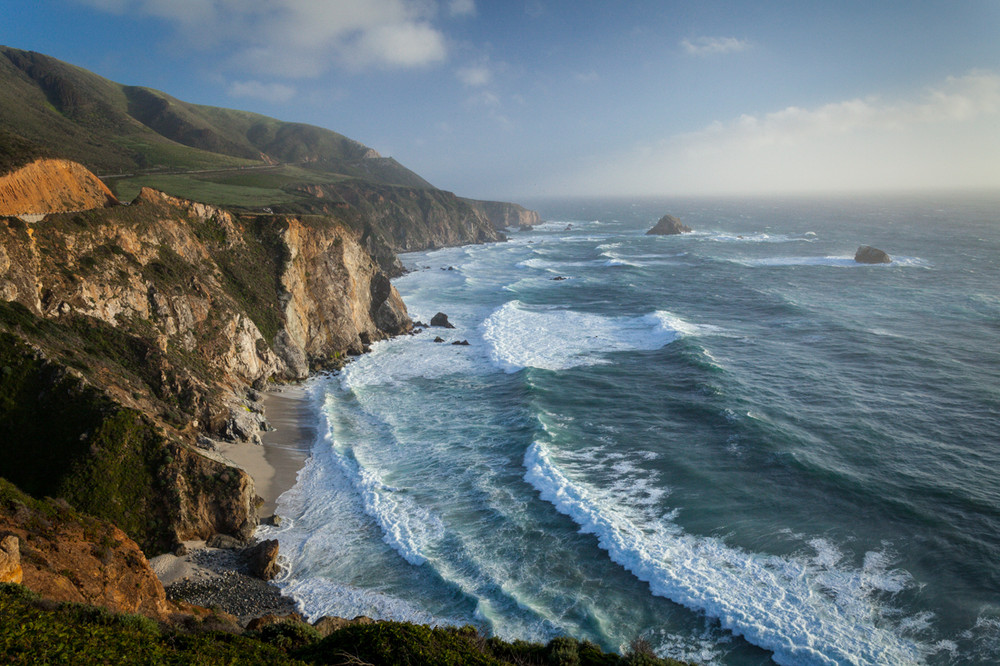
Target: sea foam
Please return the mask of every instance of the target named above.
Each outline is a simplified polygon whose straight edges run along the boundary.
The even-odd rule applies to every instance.
[[[694,325],[666,311],[657,311],[646,315],[630,317],[611,317],[565,309],[531,308],[514,299],[497,309],[483,322],[483,338],[490,347],[490,356],[495,365],[507,372],[515,372],[527,367],[551,370],[560,370],[578,366],[606,363],[602,354],[613,352],[659,349],[680,337],[708,330],[712,328]]]
[[[538,440],[525,451],[526,481],[560,512],[572,518],[582,532],[594,534],[611,559],[648,584],[651,592],[717,619],[723,627],[772,652],[777,663],[785,665],[822,664],[917,664],[929,649],[886,628],[885,611],[877,597],[900,592],[910,581],[906,573],[889,569],[883,554],[869,553],[860,571],[841,564],[842,556],[826,541],[815,541],[816,557],[781,557],[751,553],[727,545],[720,539],[685,534],[668,515],[655,522],[648,522],[648,506],[637,514],[583,483],[572,481],[553,461],[552,453]]]

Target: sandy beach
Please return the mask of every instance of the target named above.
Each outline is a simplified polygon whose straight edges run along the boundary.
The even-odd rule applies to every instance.
[[[227,443],[219,445],[219,452],[249,473],[254,480],[257,493],[264,501],[258,512],[262,520],[274,514],[277,498],[295,483],[297,474],[308,457],[317,432],[314,408],[309,396],[309,383],[276,387],[263,393],[264,413],[273,430],[260,433],[263,446],[241,443],[237,444]]]
[[[240,550],[208,547],[204,541],[188,541],[182,554],[163,554],[151,559],[150,563],[171,598],[177,598],[206,607],[217,606],[239,618],[242,624],[254,617],[269,613],[288,613],[294,611],[294,601],[281,596],[279,589],[247,574],[247,567]],[[277,498],[295,483],[297,474],[308,457],[317,433],[317,420],[309,393],[309,383],[277,387],[264,393],[263,400],[265,415],[273,430],[261,433],[263,446],[246,443],[219,443],[217,452],[245,470],[254,480],[257,493],[264,501],[258,512],[262,520],[274,515]]]

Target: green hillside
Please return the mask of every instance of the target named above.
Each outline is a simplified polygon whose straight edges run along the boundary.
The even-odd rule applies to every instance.
[[[39,154],[51,154],[77,161],[109,180],[113,190],[128,175],[122,192],[135,192],[143,185],[152,185],[183,197],[191,190],[191,177],[164,181],[162,176],[208,170],[238,173],[241,168],[293,165],[298,169],[270,169],[265,186],[242,183],[233,186],[231,176],[198,175],[194,180],[215,184],[200,190],[221,193],[221,199],[200,199],[210,203],[253,206],[289,201],[289,197],[275,191],[307,183],[328,183],[352,178],[387,185],[432,189],[432,185],[391,158],[383,158],[363,144],[332,131],[299,123],[289,123],[253,113],[186,103],[157,90],[118,84],[88,71],[41,54],[0,46],[0,167],[13,168]]]

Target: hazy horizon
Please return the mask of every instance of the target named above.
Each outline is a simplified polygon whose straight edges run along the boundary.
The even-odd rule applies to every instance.
[[[57,57],[124,84],[152,86],[188,102],[243,109],[333,129],[393,157],[440,188],[480,198],[533,198],[556,196],[782,195],[889,191],[1000,190],[1000,2],[861,3],[574,3],[560,2],[488,3],[481,0],[341,0],[337,2],[193,0],[165,3],[148,0],[10,0],[0,27],[0,43]]]

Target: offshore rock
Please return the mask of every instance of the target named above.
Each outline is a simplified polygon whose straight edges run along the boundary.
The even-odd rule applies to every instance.
[[[691,228],[685,225],[677,218],[671,215],[663,215],[655,226],[646,232],[647,235],[673,235],[692,232]]]
[[[854,259],[856,263],[874,264],[891,263],[892,259],[887,253],[880,249],[866,245],[862,245],[857,250]]]
[[[435,327],[440,327],[452,329],[456,327],[448,321],[448,317],[445,313],[438,312],[431,318],[430,326]]]

